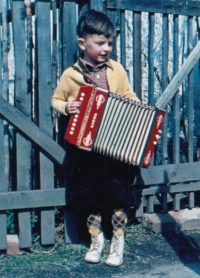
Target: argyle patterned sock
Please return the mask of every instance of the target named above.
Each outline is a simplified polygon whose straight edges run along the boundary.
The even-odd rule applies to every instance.
[[[99,214],[92,214],[88,217],[87,222],[87,224],[88,230],[90,234],[98,236],[97,235],[102,232],[101,225],[101,215]]]
[[[118,210],[114,210],[114,212],[112,216],[112,218],[113,232],[115,236],[119,236],[123,235],[124,231],[125,232],[127,220],[127,216],[123,209],[116,209]]]

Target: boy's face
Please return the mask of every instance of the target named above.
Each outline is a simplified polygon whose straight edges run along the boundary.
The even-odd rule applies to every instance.
[[[78,44],[81,50],[83,51],[84,55],[84,60],[85,60],[94,65],[105,62],[110,55],[112,51],[113,36],[109,38],[107,38],[103,35],[102,35],[92,34],[94,35],[89,35],[85,38],[79,38],[78,40]]]

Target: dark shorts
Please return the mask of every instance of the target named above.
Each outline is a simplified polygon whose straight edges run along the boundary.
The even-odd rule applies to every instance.
[[[134,167],[110,158],[97,154],[96,153],[78,149],[78,148],[67,143],[66,179],[67,197],[67,201],[68,205],[72,206],[76,209],[98,211],[106,206],[106,207],[111,209],[126,208],[129,204],[129,189],[134,179]]]

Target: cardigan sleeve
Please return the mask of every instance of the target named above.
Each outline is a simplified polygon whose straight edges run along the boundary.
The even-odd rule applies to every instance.
[[[110,68],[109,67],[107,71],[108,77],[109,90],[114,93],[121,95],[127,98],[133,99],[135,101],[140,102],[140,101],[136,94],[132,89],[125,70],[121,64],[113,60],[110,60],[113,67],[112,69]]]
[[[67,103],[75,100],[77,96],[80,86],[85,85],[86,85],[82,75],[71,67],[70,67],[64,71],[60,79],[60,81],[52,97],[51,102],[53,109],[62,114],[67,115],[65,111],[65,107]]]
[[[65,72],[61,75],[60,81],[53,95],[51,100],[51,104],[54,110],[55,110],[59,113],[66,115],[67,115],[65,111],[65,107],[67,102],[68,102],[69,90],[67,84],[67,79],[65,73]]]

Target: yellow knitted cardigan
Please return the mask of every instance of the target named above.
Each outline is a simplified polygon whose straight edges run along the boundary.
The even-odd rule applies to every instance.
[[[67,115],[65,111],[66,102],[70,102],[76,99],[80,86],[90,85],[84,81],[83,75],[72,67],[68,67],[63,73],[60,79],[60,81],[52,97],[51,103],[53,108],[58,112],[62,114]],[[122,65],[114,60],[110,59],[110,63],[111,63],[113,68],[107,67],[107,75],[108,85],[110,92],[115,93],[134,100],[139,101],[138,97],[136,95],[133,91],[129,82],[125,71]],[[81,72],[81,70],[77,63],[75,63],[74,66],[79,68]]]

